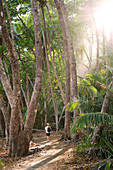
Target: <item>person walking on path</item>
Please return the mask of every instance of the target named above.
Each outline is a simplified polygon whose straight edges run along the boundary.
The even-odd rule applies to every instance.
[[[50,136],[51,128],[49,123],[47,123],[47,126],[45,127],[45,131],[47,138],[48,143],[50,139]]]

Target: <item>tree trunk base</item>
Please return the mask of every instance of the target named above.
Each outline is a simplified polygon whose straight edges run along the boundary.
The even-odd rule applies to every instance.
[[[17,140],[16,140],[10,144],[10,149],[9,156],[12,157],[20,157],[25,156],[29,154],[29,149],[30,137],[25,134],[24,132],[20,132],[20,133],[17,138]]]
[[[91,144],[93,144],[100,141],[99,135],[100,136],[101,136],[103,129],[103,128],[102,124],[99,124],[99,126],[95,128],[93,136],[91,140]]]

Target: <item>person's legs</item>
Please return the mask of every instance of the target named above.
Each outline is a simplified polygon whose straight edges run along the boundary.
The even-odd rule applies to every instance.
[[[49,141],[49,136],[47,136],[47,140]]]
[[[48,142],[50,138],[50,134],[47,133],[46,136],[47,136],[47,140]]]

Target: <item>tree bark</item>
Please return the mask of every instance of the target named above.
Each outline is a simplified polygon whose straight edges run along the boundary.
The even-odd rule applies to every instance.
[[[31,0],[31,4],[33,15],[34,30],[35,36],[35,44],[36,60],[36,75],[34,87],[33,94],[31,98],[31,100],[28,108],[27,115],[26,119],[25,126],[24,130],[27,135],[28,144],[30,142],[32,135],[32,131],[36,116],[37,111],[38,101],[40,94],[41,90],[42,74],[43,73],[42,70],[42,51],[41,47],[42,43],[41,44],[40,27],[40,23],[38,15],[37,2],[36,0]]]
[[[63,47],[64,45],[65,59],[65,65],[66,81],[66,98],[65,107],[70,101],[70,64],[69,59],[70,61],[69,52],[68,43],[66,33],[65,23],[63,18],[61,9],[60,4],[58,0],[54,0],[54,1],[56,5],[57,10],[59,15],[59,18],[62,30],[64,43]],[[66,138],[64,139],[68,138],[69,134],[70,122],[70,113],[69,111],[65,111],[65,119],[64,132],[62,138]]]
[[[64,2],[64,0],[60,0],[59,3],[60,1],[61,11],[62,9],[62,14],[64,19],[65,25],[66,33],[68,44],[69,53],[70,57],[70,68],[71,72],[72,86],[72,94],[73,98],[77,99],[78,97],[77,82],[77,75],[76,66],[76,62],[74,53],[73,42],[71,33],[69,21],[66,9]]]
[[[56,71],[53,58],[52,57],[50,45],[50,42],[49,38],[46,27],[44,15],[43,8],[42,9],[43,19],[45,31],[46,33],[47,42],[48,44],[49,52],[52,64],[54,72],[58,82],[58,85],[60,89],[61,93],[64,103],[66,103],[65,97],[62,86],[61,85],[61,84]]]
[[[27,96],[27,103],[29,107],[30,100],[29,87],[28,72],[27,70],[26,72],[26,84]]]
[[[0,79],[4,88],[4,89],[6,93],[6,95],[10,104],[11,108],[13,107],[12,102],[13,104],[13,93],[12,89],[10,85],[10,83],[8,79],[4,70],[4,69],[1,59],[0,60]]]
[[[54,110],[55,114],[56,126],[56,131],[58,131],[57,124],[57,118],[58,114],[57,113],[56,106],[55,102],[53,89],[52,86],[51,78],[50,67],[49,60],[47,52],[47,44],[46,44],[44,32],[43,33],[43,37],[45,48],[46,59],[47,63],[49,76],[50,84],[51,91],[53,102]],[[46,29],[46,28],[45,27],[45,29]],[[45,118],[46,118],[46,117],[45,116]]]

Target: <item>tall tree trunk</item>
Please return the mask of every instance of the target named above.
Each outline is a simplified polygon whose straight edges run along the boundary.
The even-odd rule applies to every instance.
[[[65,66],[66,70],[65,69],[66,73],[66,106],[70,101],[70,82],[69,84],[70,80],[70,69],[69,62],[69,58],[66,58],[66,68]],[[65,111],[65,120],[64,133],[62,137],[65,139],[68,139],[69,135],[70,123],[71,123],[70,120],[71,122],[70,112],[66,110]]]
[[[65,107],[70,101],[70,65],[69,58],[70,60],[69,54],[68,43],[66,33],[65,23],[63,18],[61,10],[59,1],[58,0],[54,0],[54,1],[56,5],[57,10],[59,15],[59,18],[62,30],[64,43],[63,47],[64,45],[65,59],[65,65],[66,81],[66,98]],[[70,122],[70,113],[69,111],[65,111],[65,119],[64,132],[62,137],[64,138],[68,138],[69,134]]]
[[[65,97],[62,86],[61,85],[61,84],[56,71],[53,58],[52,57],[51,50],[49,37],[47,31],[46,27],[44,14],[43,9],[42,7],[42,9],[43,19],[45,31],[46,33],[47,42],[48,44],[49,52],[52,64],[54,72],[58,82],[58,85],[60,89],[61,93],[64,103],[66,103]]]
[[[29,143],[32,137],[32,131],[36,116],[37,112],[38,101],[40,94],[41,90],[42,74],[43,73],[42,70],[42,49],[41,45],[42,47],[40,32],[40,23],[38,13],[37,5],[37,1],[35,0],[31,0],[31,6],[33,14],[34,31],[35,35],[35,45],[36,61],[36,76],[35,81],[34,88],[30,103],[28,108],[27,115],[25,123],[24,132],[26,134],[27,140],[27,146],[29,146]],[[28,151],[28,147],[26,148],[27,150],[25,151]]]
[[[69,21],[66,9],[64,2],[64,0],[60,0],[60,2],[59,0],[60,4],[64,20],[65,24],[66,33],[68,44],[68,48],[70,56],[70,67],[71,65],[70,69],[71,71],[72,87],[72,94],[73,98],[77,99],[78,97],[77,82],[77,75],[76,66],[76,62],[74,53],[73,42],[71,33]]]
[[[42,8],[43,18],[45,31],[46,33],[47,41],[49,50],[50,56],[52,63],[53,69],[58,82],[58,85],[60,89],[64,104],[66,105],[66,101],[64,93],[59,79],[55,68],[54,59],[54,54],[52,59],[52,57],[50,45],[50,42],[46,27],[44,14],[43,10],[43,6]],[[56,131],[58,131],[58,116],[55,104],[55,102],[53,99],[54,104],[55,108],[54,106],[55,113],[56,127]]]
[[[43,34],[43,38],[45,47],[45,51],[47,63],[49,76],[50,84],[51,91],[53,102],[54,109],[55,115],[55,120],[57,120],[57,117],[58,116],[57,113],[55,101],[54,96],[54,92],[53,91],[51,78],[50,69],[49,60],[47,52],[47,45],[45,40],[44,31]],[[56,122],[56,131],[58,131],[57,126],[57,121]],[[45,29],[46,29],[46,28],[45,27]]]
[[[70,58],[70,71],[71,81],[72,87],[72,91],[71,91],[73,99],[77,99],[78,97],[77,81],[77,77],[76,62],[74,53],[73,42],[71,33],[69,21],[66,8],[64,2],[64,0],[60,0],[59,3],[60,1],[60,5],[62,12],[63,18],[64,18],[66,33],[68,43],[68,47]],[[75,118],[77,113],[78,113],[77,109],[75,108],[73,112],[74,112],[73,117]]]

